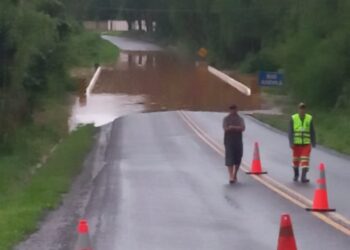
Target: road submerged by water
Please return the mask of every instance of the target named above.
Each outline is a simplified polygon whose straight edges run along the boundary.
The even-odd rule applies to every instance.
[[[128,39],[104,36],[123,49],[116,64],[109,67],[103,67],[99,78],[91,94],[88,98],[84,95],[77,98],[72,110],[72,116],[70,120],[70,127],[73,128],[81,124],[94,123],[97,127],[111,122],[115,119],[124,115],[133,113],[173,110],[210,111],[226,111],[228,106],[235,102],[239,105],[242,110],[260,109],[261,105],[260,95],[256,85],[256,78],[251,76],[235,75],[253,90],[252,96],[247,97],[226,83],[210,73],[205,63],[200,64],[171,52],[163,51],[160,47],[147,43],[140,42]]]

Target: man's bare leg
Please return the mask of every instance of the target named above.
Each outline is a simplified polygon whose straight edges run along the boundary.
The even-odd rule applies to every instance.
[[[231,167],[226,167],[228,168],[229,176],[229,181],[232,182],[234,181],[234,166],[229,166]]]
[[[237,176],[239,169],[240,166],[238,165],[234,165],[233,172],[233,179],[236,183],[237,179]]]

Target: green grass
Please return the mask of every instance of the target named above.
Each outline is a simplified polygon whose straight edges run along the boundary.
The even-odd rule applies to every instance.
[[[282,131],[287,132],[288,130],[289,121],[290,117],[287,115],[273,115],[259,114],[255,114],[254,117],[259,120],[276,128]]]
[[[81,31],[72,36],[69,48],[70,54],[69,52],[70,57],[67,59],[71,65],[83,67],[90,67],[95,65],[95,63],[102,64],[109,64],[114,62],[117,60],[119,53],[119,49],[115,46],[109,42],[101,38],[99,33]]]
[[[107,32],[103,32],[100,34],[105,35],[114,36],[118,36],[123,35],[124,32],[120,31],[105,31]]]
[[[350,116],[345,114],[350,114],[350,110],[344,110],[343,112],[339,111],[335,112],[315,112],[314,117],[315,115],[315,121],[316,129],[318,129],[317,133],[318,137],[318,141],[322,144],[326,146],[334,149],[340,152],[345,153],[350,155]]]
[[[309,112],[314,116],[314,120],[315,128],[317,136],[317,142],[322,145],[335,150],[342,153],[349,154],[350,156],[350,116],[344,114],[349,114],[350,112],[349,110],[345,110],[334,112],[328,112],[324,110],[314,110]],[[290,114],[276,115],[267,115],[255,114],[254,117],[278,129],[283,131],[287,131],[289,123],[290,118]]]
[[[61,199],[63,193],[67,192],[74,176],[78,174],[81,168],[83,160],[92,143],[92,136],[94,130],[92,126],[85,126],[72,133],[71,135],[64,138],[44,165],[33,173],[33,160],[36,156],[30,156],[31,150],[27,152],[22,150],[14,155],[0,158],[1,174],[0,199],[0,249],[9,249],[26,235],[35,230],[38,221],[46,211],[57,207]],[[43,145],[48,146],[48,140],[44,139],[40,142],[33,143],[32,147],[34,152]]]
[[[119,49],[108,41],[104,40],[105,39],[100,38],[99,47],[99,62],[103,64],[104,63],[112,63],[116,61],[118,57],[119,53]]]

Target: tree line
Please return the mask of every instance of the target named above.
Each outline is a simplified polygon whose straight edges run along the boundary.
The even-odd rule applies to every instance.
[[[115,18],[125,18],[128,22],[144,20],[149,23],[157,22],[156,36],[174,43],[184,43],[194,51],[201,47],[209,48],[209,59],[212,63],[224,65],[235,65],[248,72],[256,72],[260,70],[282,70],[286,73],[287,91],[294,96],[307,102],[321,107],[342,108],[349,107],[350,87],[349,55],[350,51],[350,1],[346,0],[206,0],[91,0],[89,12],[90,18],[102,19]]]
[[[0,7],[0,154],[7,148],[6,144],[11,142],[16,131],[25,124],[31,124],[33,120],[33,112],[44,108],[44,101],[56,99],[60,100],[64,99],[67,92],[72,86],[68,72],[74,60],[70,46],[73,35],[80,30],[80,26],[76,21],[79,17],[74,14],[74,8],[81,0],[0,0]]]

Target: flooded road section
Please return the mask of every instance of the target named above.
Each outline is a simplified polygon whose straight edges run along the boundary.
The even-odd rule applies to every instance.
[[[257,90],[255,77],[233,75],[234,78],[252,88],[252,95],[247,97],[209,72],[205,63],[196,63],[170,53],[162,52],[121,52],[118,62],[113,66],[103,68],[99,78],[89,97],[79,97],[73,108],[71,127],[80,124],[93,123],[98,126],[108,123],[119,117],[130,113],[172,110],[211,111],[227,111],[228,106],[235,102],[243,110],[260,109],[260,96]]]

